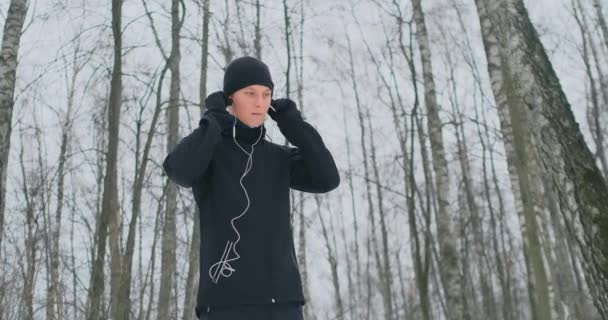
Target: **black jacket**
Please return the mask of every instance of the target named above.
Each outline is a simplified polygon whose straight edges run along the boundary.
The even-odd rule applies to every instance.
[[[266,129],[263,125],[252,128],[235,119],[240,125],[234,126],[235,117],[228,113],[206,112],[199,122],[199,127],[180,141],[163,162],[164,169],[169,178],[178,185],[192,189],[199,210],[201,236],[199,285],[197,299],[197,311],[207,306],[271,303],[286,301],[298,301],[305,304],[290,224],[290,188],[311,193],[324,193],[336,188],[340,182],[340,177],[333,158],[316,129],[304,120],[296,107],[277,112],[277,124],[281,132],[294,147],[278,145],[265,139]],[[249,171],[242,181],[249,198],[249,207],[247,211],[248,200],[240,183],[241,178],[248,165],[248,155],[233,141],[233,127],[236,134],[236,141],[250,154],[252,145],[256,142]],[[240,237],[233,228],[231,222],[236,216],[242,216],[233,221]],[[229,242],[236,243],[234,247],[238,255],[230,249]],[[222,257],[228,260],[226,264],[221,264]],[[223,272],[216,270],[223,265]]]

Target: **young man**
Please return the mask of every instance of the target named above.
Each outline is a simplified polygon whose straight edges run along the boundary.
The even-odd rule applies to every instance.
[[[302,307],[305,303],[290,223],[290,188],[311,193],[324,193],[335,189],[340,184],[340,177],[333,158],[316,129],[304,120],[291,99],[272,99],[273,84],[268,67],[260,60],[246,56],[233,60],[225,70],[223,91],[213,93],[207,97],[205,103],[207,110],[194,131],[180,141],[164,160],[163,167],[169,178],[178,185],[192,189],[199,210],[201,236],[199,285],[195,312],[199,319],[216,320],[253,320],[258,319],[303,320]],[[264,121],[267,114],[276,122],[281,132],[294,147],[282,146],[266,140]]]

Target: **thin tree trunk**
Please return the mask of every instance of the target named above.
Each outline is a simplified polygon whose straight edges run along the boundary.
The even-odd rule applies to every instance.
[[[430,198],[431,194],[430,173],[426,146],[418,118],[418,111],[420,103],[417,81],[417,72],[413,59],[414,54],[413,43],[414,36],[412,22],[407,22],[409,29],[409,43],[407,47],[404,40],[403,25],[405,21],[397,4],[399,37],[399,48],[407,63],[413,87],[414,101],[410,117],[410,148],[408,152],[406,139],[407,125],[407,119],[404,119],[403,141],[400,145],[403,158],[404,178],[408,216],[408,220],[410,228],[411,247],[411,254],[414,261],[415,280],[419,295],[421,315],[424,320],[432,319],[429,283],[429,270],[431,262],[430,255],[430,247],[432,239],[430,227],[430,217],[431,211]],[[418,230],[415,213],[416,209],[415,204],[417,187],[414,172],[414,150],[416,136],[419,139],[426,192],[425,202],[426,207],[421,206],[421,210],[424,214],[426,224],[422,241],[418,235]],[[400,101],[400,114],[406,114],[404,104]],[[397,123],[396,114],[393,114],[394,122]],[[396,90],[397,94],[401,90]]]
[[[379,259],[376,241],[376,230],[374,212],[374,207],[371,187],[370,184],[370,166],[368,163],[367,147],[368,143],[365,140],[366,133],[365,116],[363,112],[363,107],[357,103],[357,113],[360,127],[361,137],[360,141],[363,152],[363,157],[365,184],[365,194],[367,202],[368,217],[369,217],[371,224],[369,227],[367,250],[368,257],[367,274],[366,276],[369,282],[372,274],[369,274],[369,264],[372,259],[379,264],[380,259]],[[371,313],[373,315],[372,305],[370,305],[371,297],[371,284],[368,282],[367,306],[368,306],[367,314],[366,318],[369,319]],[[377,271],[381,272],[380,267]]]
[[[375,260],[377,265],[380,282],[380,292],[383,298],[384,310],[384,319],[392,319],[394,314],[394,307],[392,289],[392,278],[390,266],[390,256],[388,252],[388,238],[383,205],[383,192],[379,183],[376,183],[380,221],[381,237],[382,244],[380,249],[379,249],[374,235],[372,240],[375,250]],[[372,166],[375,181],[380,181],[373,137],[373,131],[368,108],[365,107],[367,123],[370,133],[370,142],[371,168]],[[398,119],[396,119],[395,104],[394,99],[392,94],[390,94],[392,112],[394,121],[398,130],[398,137],[402,142],[404,139],[401,132]],[[371,47],[364,37],[363,38],[369,55],[377,70],[380,70],[380,66],[371,49]],[[391,86],[387,78],[382,73],[376,72],[389,92],[392,93]],[[373,234],[375,235],[375,221],[373,214],[373,210],[370,210],[370,216],[372,224]],[[356,93],[356,85],[353,85],[354,89]],[[392,51],[389,51],[391,56],[392,62]],[[361,27],[357,20],[357,26]],[[366,182],[369,181],[366,175]],[[382,251],[382,256],[380,256],[380,251]],[[351,69],[353,69],[352,64],[351,60]],[[395,77],[394,73],[390,74]],[[403,143],[401,145],[403,149]]]
[[[160,119],[162,99],[162,89],[165,77],[169,67],[169,61],[165,59],[165,65],[162,70],[159,77],[156,98],[156,104],[149,129],[146,136],[143,152],[141,158],[138,151],[141,150],[141,141],[140,137],[142,130],[142,122],[139,118],[136,124],[136,141],[135,174],[132,187],[133,193],[131,205],[132,209],[132,215],[129,224],[126,247],[123,258],[121,277],[122,277],[119,295],[120,309],[118,313],[123,320],[130,320],[130,312],[132,305],[130,296],[132,284],[132,274],[134,249],[135,245],[136,228],[140,220],[142,195],[144,190],[144,179],[146,176],[147,168],[150,158],[150,153],[154,136],[157,131],[158,118]]]
[[[419,236],[418,226],[415,211],[415,197],[416,185],[414,169],[414,154],[416,121],[418,104],[414,102],[414,108],[411,115],[411,122],[410,126],[411,130],[410,154],[408,166],[405,168],[409,186],[406,190],[408,193],[407,205],[408,203],[408,223],[410,231],[411,245],[411,253],[413,259],[416,283],[417,285],[422,319],[427,320],[432,319],[429,282],[430,253],[428,242],[428,236],[424,237],[425,241],[421,243]]]
[[[381,260],[378,260],[380,273],[382,281],[381,286],[381,292],[383,293],[384,311],[385,313],[384,318],[387,320],[392,320],[394,315],[393,306],[392,287],[391,285],[393,280],[390,265],[390,256],[388,250],[388,235],[385,218],[386,214],[384,210],[383,191],[380,184],[376,183],[376,191],[378,211],[380,223],[380,232],[382,244],[380,249],[382,252]],[[374,132],[369,114],[369,108],[365,108],[366,112],[368,113],[367,120],[370,133],[370,150],[373,173],[375,181],[381,181],[376,156],[376,151],[373,136],[374,138]]]
[[[177,201],[177,185],[170,183],[168,188],[166,202],[166,209],[162,226],[163,226],[161,248],[161,275],[159,292],[158,309],[157,319],[161,320],[168,319],[173,312],[171,302],[177,293],[172,290],[175,279],[176,265],[176,223]],[[172,0],[172,7],[171,11],[172,23],[172,42],[171,53],[169,57],[169,64],[171,72],[171,81],[169,97],[169,106],[167,111],[168,123],[167,150],[169,151],[174,148],[178,141],[179,120],[180,70],[179,66],[181,58],[180,47],[180,31],[182,22],[179,15],[185,15],[185,11],[180,12],[180,6],[183,5],[180,0]]]
[[[107,173],[108,178],[104,179],[104,197],[105,210],[102,208],[102,215],[108,216],[109,227],[111,284],[110,297],[110,304],[111,314],[113,319],[119,319],[120,315],[120,304],[123,302],[119,300],[120,294],[122,271],[122,254],[121,250],[122,232],[122,217],[118,195],[118,157],[119,131],[121,115],[122,85],[122,16],[122,4],[124,0],[112,0],[113,32],[115,41],[114,48],[114,68],[112,76],[112,80],[110,97],[109,128],[109,143]]]
[[[321,213],[321,199],[319,195],[314,195],[316,206],[316,211],[321,223],[322,232],[327,252],[327,258],[330,266],[333,286],[335,303],[337,311],[335,316],[331,319],[344,319],[344,310],[340,292],[340,280],[338,274],[338,259],[335,244],[333,247],[328,234],[334,234],[334,228],[330,225],[329,232]]]
[[[22,178],[22,192],[25,202],[25,223],[26,233],[24,239],[24,245],[25,253],[22,255],[17,247],[17,257],[25,257],[25,266],[20,262],[24,282],[21,297],[19,319],[34,320],[34,304],[35,276],[37,264],[37,246],[39,234],[38,228],[37,203],[40,199],[38,194],[44,186],[27,177],[31,176],[26,170],[25,166],[24,151],[25,147],[22,144],[19,156],[19,160]],[[22,137],[19,141],[24,141]]]
[[[285,31],[285,35],[286,55],[287,53],[286,62],[287,66],[285,71],[286,85],[286,92],[285,94],[288,99],[290,96],[290,87],[291,67],[292,59],[291,54],[292,56],[291,39],[291,25],[290,21],[289,10],[287,0],[282,0],[283,4]]]
[[[395,313],[397,319],[409,319],[414,318],[410,306],[408,296],[406,292],[407,288],[406,287],[406,282],[404,278],[402,270],[404,269],[399,252],[397,250],[395,253],[395,258],[397,266],[398,274],[398,278],[400,285],[402,302],[401,306],[403,317],[397,308],[396,315]]]
[[[155,284],[154,275],[156,268],[156,251],[161,231],[161,226],[163,218],[164,205],[168,190],[171,183],[168,179],[164,183],[162,195],[160,197],[157,201],[157,209],[155,217],[154,229],[150,255],[148,273],[145,278],[141,293],[142,298],[140,303],[144,304],[144,292],[148,280],[150,285],[148,293],[148,303],[145,307],[146,312],[145,315],[140,314],[140,320],[143,316],[143,320],[150,320],[152,311],[153,309]]]
[[[427,119],[432,155],[432,162],[435,175],[435,181],[438,203],[437,224],[439,244],[441,255],[440,271],[445,281],[445,289],[449,319],[463,319],[463,312],[462,287],[459,271],[458,255],[452,231],[449,203],[450,190],[449,183],[449,175],[442,134],[442,127],[439,115],[439,106],[436,98],[429,41],[420,0],[412,0],[413,11],[416,24],[416,34],[421,56],[425,94],[425,103],[428,114]]]
[[[194,317],[194,310],[197,303],[196,298],[198,297],[197,292],[199,276],[200,240],[200,221],[198,207],[196,207],[193,221],[192,232],[192,237],[189,248],[187,276],[185,286],[186,291],[183,304],[183,314],[182,319],[187,320]],[[208,39],[210,16],[209,5],[211,0],[203,0],[203,34],[201,46],[202,46],[199,94],[199,103],[201,107],[200,112],[200,117],[202,117],[206,107],[204,103],[207,93],[206,85],[207,81],[208,49]]]
[[[298,244],[298,251],[297,253],[302,280],[303,292],[305,298],[310,302],[305,305],[303,311],[305,319],[313,319],[317,316],[313,313],[314,307],[312,303],[312,298],[309,287],[310,279],[308,275],[307,252],[306,253],[308,223],[305,222],[309,220],[306,216],[305,205],[305,194],[302,192],[291,190],[291,197],[292,201],[296,200],[295,194],[297,197],[297,203],[293,207],[299,209],[291,214],[290,221],[294,222],[293,214],[297,214],[299,227]],[[304,64],[303,47],[304,11],[303,2],[301,2],[300,39],[299,55],[300,59],[294,59],[296,75],[296,93],[301,113],[305,117],[306,112],[305,108],[306,104],[304,100]],[[255,46],[261,48],[261,36],[256,35]],[[256,33],[258,30],[259,17],[256,23]],[[288,76],[286,80],[288,84],[291,82]],[[290,41],[290,37],[286,37],[286,41]],[[259,9],[257,6],[256,11],[259,15]],[[287,145],[288,141],[286,140],[283,142]],[[290,28],[287,25],[286,29]]]
[[[211,17],[211,12],[209,8],[211,0],[203,0],[203,26],[202,30],[201,53],[201,65],[200,74],[199,91],[200,113],[200,117],[202,117],[204,113],[206,108],[204,104],[207,94],[207,73],[208,67],[209,45],[209,25]]]
[[[230,35],[232,31],[230,27],[230,23],[231,19],[229,9],[228,0],[225,0],[225,5],[226,11],[222,22],[220,26],[220,30],[222,30],[223,34],[223,43],[218,44],[219,49],[223,57],[224,57],[225,65],[227,65],[233,60],[234,52],[232,45],[234,41],[230,39]]]
[[[463,124],[464,118],[456,105],[456,113],[460,117],[456,121],[457,125],[455,126],[459,161],[463,177],[463,184],[466,202],[466,209],[469,213],[473,234],[473,248],[476,260],[477,274],[479,277],[479,283],[481,294],[482,312],[476,315],[481,319],[497,319],[497,313],[495,308],[496,302],[492,288],[491,277],[489,274],[490,269],[486,262],[489,260],[485,250],[486,242],[484,235],[482,220],[475,197],[470,161],[468,157],[469,152],[467,146],[467,141],[464,133]],[[452,75],[452,84],[454,84],[454,80]],[[451,98],[456,100],[456,97]]]
[[[260,0],[256,0],[255,7],[256,13],[255,34],[254,44],[255,52],[255,57],[260,60],[262,60],[262,50],[261,41],[262,37],[261,32],[261,21],[260,17],[261,9]]]
[[[112,73],[108,118],[108,146],[106,160],[106,173],[104,177],[103,184],[102,209],[97,225],[96,255],[91,272],[91,285],[89,286],[87,320],[98,320],[104,317],[101,306],[104,294],[104,270],[106,250],[106,239],[109,231],[110,237],[111,265],[111,300],[112,312],[117,312],[117,304],[118,290],[120,283],[120,267],[119,234],[121,224],[117,185],[117,155],[119,139],[120,117],[122,90],[122,27],[121,23],[122,7],[122,0],[112,0],[112,28],[114,39],[114,63]]]
[[[72,316],[75,318],[82,318],[84,315],[77,316],[79,311],[77,304],[78,298],[76,289],[78,285],[78,278],[76,270],[76,256],[74,248],[75,224],[75,212],[77,211],[76,198],[76,194],[74,191],[71,201],[70,214],[71,212],[70,221],[70,255],[69,259],[71,264],[72,282]],[[75,177],[74,176],[74,171],[69,172],[72,174],[71,178]]]
[[[240,49],[242,55],[249,55],[248,50],[247,42],[245,34],[244,25],[244,18],[241,14],[241,5],[242,1],[238,0],[235,0],[236,15],[234,19],[238,25],[239,29],[239,33],[237,34],[237,38],[236,42]]]
[[[349,180],[349,189],[351,196],[354,233],[355,258],[356,264],[356,279],[362,280],[360,253],[358,237],[359,227],[357,219],[358,214],[357,213],[355,202],[356,199],[354,187],[354,182],[351,175],[348,176]],[[349,74],[350,82],[352,86],[352,90],[355,100],[357,106],[357,110],[361,110],[361,103],[357,86],[353,55],[350,36],[345,32],[348,47],[349,67]],[[349,166],[349,172],[353,172],[353,168],[351,158],[350,143],[348,139],[349,134],[345,134],[348,160]],[[356,318],[360,317],[358,307],[362,298],[359,284],[358,283],[356,293],[350,293],[352,294],[356,294],[355,299],[357,306]],[[345,131],[347,128],[346,124],[347,122],[346,117],[347,113],[343,112],[344,117]]]
[[[504,239],[501,238],[503,246],[500,246],[497,233],[499,228],[491,194],[496,194],[499,202],[499,209],[502,214],[502,194],[500,189],[495,185],[496,189],[492,192],[492,187],[488,176],[487,153],[490,152],[490,161],[493,161],[493,151],[488,149],[489,138],[487,125],[485,121],[485,114],[483,120],[484,131],[482,133],[477,106],[475,103],[476,124],[477,132],[482,148],[482,158],[484,194],[487,203],[490,216],[490,220],[492,243],[492,248],[497,270],[497,275],[500,285],[502,295],[501,312],[504,320],[509,320],[513,319],[511,290],[507,272],[503,256],[504,252]],[[500,226],[503,225],[501,220]],[[501,229],[500,235],[503,234]]]
[[[599,25],[602,32],[603,40],[607,50],[608,50],[608,28],[605,17],[604,16],[603,9],[600,0],[593,0],[593,5],[595,9],[597,20]]]
[[[55,221],[51,224],[52,236],[52,242],[50,259],[51,265],[51,279],[48,294],[50,308],[47,308],[47,319],[51,320],[56,318],[63,319],[63,307],[62,298],[64,294],[61,290],[62,287],[60,279],[60,258],[62,254],[60,246],[61,228],[64,198],[64,183],[68,158],[71,148],[71,132],[74,119],[73,118],[74,98],[76,91],[76,85],[78,77],[86,62],[79,63],[78,57],[82,54],[81,47],[81,38],[74,39],[75,45],[73,54],[72,67],[73,72],[71,75],[67,94],[68,98],[67,103],[67,110],[62,127],[62,132],[60,150],[57,173],[57,206],[55,212]]]
[[[348,305],[342,318],[354,319],[355,303],[356,293],[355,284],[352,277],[353,269],[352,263],[353,263],[352,259],[350,258],[351,252],[349,248],[349,244],[348,239],[346,235],[346,227],[344,221],[344,215],[340,214],[340,233],[344,250],[345,256],[347,283],[347,293]],[[346,315],[348,312],[348,318]]]
[[[48,299],[47,310],[47,320],[61,319],[62,311],[61,297],[62,297],[60,278],[60,272],[59,272],[61,252],[60,248],[61,226],[64,197],[64,187],[66,159],[70,141],[72,121],[72,112],[74,101],[75,86],[77,77],[81,68],[76,65],[76,55],[75,55],[73,64],[74,70],[68,90],[68,97],[67,110],[62,128],[60,151],[58,162],[57,177],[57,207],[55,211],[55,220],[50,224],[51,234],[50,257],[51,271],[50,282],[47,294]],[[77,47],[74,54],[79,53],[79,48]]]

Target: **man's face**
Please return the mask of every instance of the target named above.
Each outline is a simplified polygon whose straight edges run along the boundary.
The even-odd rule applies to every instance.
[[[237,117],[241,121],[251,127],[256,127],[264,123],[271,101],[272,93],[271,89],[266,86],[256,84],[241,89],[233,93],[230,97],[232,98],[233,102],[232,108],[228,108],[228,112]]]

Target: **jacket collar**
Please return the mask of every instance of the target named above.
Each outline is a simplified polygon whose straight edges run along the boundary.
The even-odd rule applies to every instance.
[[[224,136],[230,137],[232,140],[233,130],[233,126],[235,127],[236,139],[245,143],[252,144],[256,142],[259,138],[260,142],[264,140],[266,132],[266,130],[264,123],[257,127],[250,127],[237,118],[227,112],[225,113],[215,113],[214,115],[222,130],[221,133]],[[234,124],[236,118],[236,127]]]

